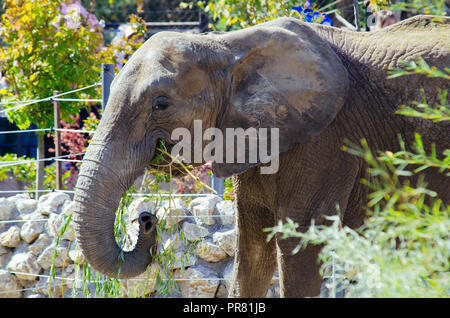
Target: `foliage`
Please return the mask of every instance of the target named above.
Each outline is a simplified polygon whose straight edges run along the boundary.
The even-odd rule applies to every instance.
[[[97,115],[93,112],[90,112],[90,113],[89,117],[84,120],[83,121],[83,129],[87,131],[94,131],[96,130],[100,120],[99,119]],[[102,110],[100,108],[99,112],[100,117],[101,116]]]
[[[400,10],[405,11],[413,15],[423,14],[430,15],[439,15],[446,16],[445,5],[446,0],[409,0],[407,1],[398,2],[394,3],[391,3],[389,7],[390,10]]]
[[[194,4],[194,2],[185,2],[180,5],[183,7],[192,7],[196,5],[211,17],[214,22],[213,29],[218,30],[223,30],[244,28],[281,17],[295,17],[306,22],[314,22],[319,23],[325,21],[331,23],[331,20],[323,13],[319,12],[317,4],[313,4],[308,0],[304,1],[303,6],[299,5],[299,0],[251,0],[247,1],[231,0],[214,0],[212,1],[199,1]],[[298,10],[293,10],[294,6]]]
[[[66,152],[72,154],[78,154],[82,153],[86,150],[89,141],[92,136],[92,134],[81,133],[68,131],[60,131],[61,151]],[[80,117],[71,115],[70,116],[74,124],[68,123],[62,120],[60,123],[62,129],[67,129],[80,130]],[[48,152],[55,152],[55,148],[50,148]],[[51,135],[55,140],[55,134]],[[86,135],[90,135],[87,138]]]
[[[12,165],[12,163],[18,161],[23,162],[27,162],[33,160],[24,156],[19,157],[15,154],[6,154],[0,157],[0,161],[3,163],[0,166],[0,181],[8,180],[9,176],[14,176],[15,180],[27,182],[32,182],[34,177],[35,177],[35,173],[34,168],[32,164],[28,164]]]
[[[403,106],[396,112],[399,114],[415,117],[420,117],[433,120],[434,121],[446,121],[450,120],[450,106],[448,102],[448,90],[439,88],[437,92],[439,98],[437,103],[431,107],[428,104],[424,93],[422,91],[422,101],[414,101],[412,106]],[[417,61],[412,61],[403,63],[403,68],[395,69],[389,77],[390,79],[402,76],[418,74],[423,74],[430,78],[441,78],[446,80],[450,80],[450,68],[446,67],[444,70],[440,70],[433,66],[430,67],[422,57]]]
[[[98,73],[93,67],[97,61],[95,53],[103,44],[101,27],[95,17],[77,7],[71,6],[64,0],[43,0],[37,5],[31,0],[5,0],[5,10],[0,23],[0,35],[6,45],[0,47],[0,60],[2,73],[10,85],[0,92],[4,100],[29,100],[45,98],[51,96],[55,90],[63,92],[90,85],[98,81]],[[22,129],[26,129],[33,123],[40,127],[51,127],[53,123],[53,108],[51,102],[47,101],[27,106],[8,113],[9,119],[13,121]],[[70,119],[68,115],[76,113],[84,105],[79,103],[64,103],[61,108],[61,118],[66,121]],[[72,95],[72,97],[86,97],[89,91],[85,91]],[[93,88],[89,93],[94,94]]]
[[[203,165],[190,170],[190,174],[187,174],[186,176],[174,178],[176,190],[177,193],[202,193],[204,189],[203,184],[206,184],[208,181],[208,177],[211,176],[211,165]]]
[[[434,15],[443,16],[447,15],[445,9],[445,0],[410,0],[402,1],[380,0],[367,0],[363,3],[369,4],[371,9],[374,14],[380,10],[403,11],[403,18],[421,14],[430,15]]]
[[[129,18],[129,23],[131,26],[130,35],[125,34],[121,34],[119,38],[115,38],[110,44],[102,48],[97,55],[97,62],[96,67],[99,72],[101,63],[113,63],[115,66],[115,70],[117,73],[120,69],[137,49],[142,45],[147,38],[148,30],[143,19],[133,14]]]
[[[62,129],[73,130],[82,130],[87,132],[61,131],[60,134],[61,150],[66,153],[74,155],[73,159],[78,155],[85,152],[88,145],[91,140],[94,133],[99,123],[99,120],[94,112],[91,112],[89,116],[83,121],[82,128],[79,120],[81,120],[79,115],[75,116],[72,115],[70,116],[74,124],[69,123],[62,121],[60,123]],[[49,148],[49,152],[55,152],[55,148]],[[55,134],[51,135],[49,134],[54,140]]]
[[[156,150],[156,153],[149,166],[146,170],[139,190],[140,193],[156,193],[162,190],[160,186],[163,184],[169,184],[169,193],[196,193],[215,192],[207,185],[211,169],[210,163],[195,167],[191,165],[186,165],[177,158],[172,157],[165,146],[165,142],[161,141]],[[181,172],[182,176],[174,176],[172,172],[177,171]]]
[[[322,274],[330,274],[331,268],[335,268],[334,279],[328,285],[334,291],[344,288],[346,297],[445,297],[450,295],[449,283],[450,237],[450,209],[434,192],[428,189],[421,172],[426,169],[436,169],[450,177],[450,149],[446,149],[441,156],[437,154],[434,146],[427,152],[420,136],[416,134],[412,150],[407,151],[403,140],[399,137],[401,150],[395,153],[388,151],[381,152],[377,155],[373,154],[365,140],[361,140],[361,146],[348,144],[342,149],[364,159],[369,165],[370,178],[361,181],[372,190],[368,197],[367,210],[369,217],[361,228],[353,230],[343,225],[338,215],[329,218],[331,226],[317,226],[313,223],[306,233],[297,232],[298,225],[291,220],[284,224],[280,222],[276,227],[267,230],[271,239],[278,232],[282,238],[297,237],[302,239],[294,253],[308,244],[324,244],[319,258],[324,262],[321,268]],[[404,70],[394,72],[392,77],[414,73],[421,74],[435,74],[448,80],[448,69],[444,72],[431,68],[422,61],[408,65]],[[421,104],[423,112],[400,111],[404,115],[429,118],[430,109],[433,109],[433,120],[439,121],[438,115],[441,109],[447,109],[447,114],[440,114],[448,120],[448,104],[445,100],[445,104],[437,107]],[[418,175],[417,184],[412,184],[411,177]]]
[[[225,190],[224,191],[224,196],[223,196],[225,200],[234,200],[234,185],[232,176],[227,178],[225,178],[224,183]]]

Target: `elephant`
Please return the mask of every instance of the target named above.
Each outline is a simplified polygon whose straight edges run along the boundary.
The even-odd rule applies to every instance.
[[[329,216],[339,214],[343,225],[356,229],[364,223],[368,189],[360,180],[370,178],[365,160],[342,150],[345,140],[358,144],[364,137],[372,150],[399,151],[399,133],[409,150],[414,140],[414,134],[419,132],[425,145],[435,144],[438,155],[449,146],[450,129],[448,123],[397,115],[396,111],[400,106],[422,98],[421,88],[431,105],[439,99],[435,89],[448,87],[448,82],[440,78],[429,78],[419,74],[387,79],[389,69],[403,66],[401,61],[413,61],[421,57],[430,65],[442,69],[447,66],[450,59],[449,31],[450,17],[417,16],[369,33],[349,31],[322,25],[303,22],[294,18],[280,18],[243,29],[227,32],[188,33],[164,31],[151,36],[134,54],[114,78],[109,99],[96,132],[86,151],[80,170],[74,194],[74,217],[77,241],[89,263],[96,271],[123,279],[141,274],[151,262],[155,244],[155,227],[158,221],[152,213],[144,212],[140,215],[138,241],[132,251],[122,251],[115,240],[113,228],[117,208],[123,195],[157,155],[157,145],[163,142],[170,148],[177,144],[171,133],[180,126],[193,133],[195,120],[202,120],[202,129],[215,128],[226,134],[227,128],[277,128],[279,146],[278,170],[274,173],[260,173],[267,162],[258,161],[228,162],[217,160],[211,163],[214,175],[220,178],[233,177],[237,210],[236,221],[236,247],[230,297],[264,297],[278,265],[281,297],[313,297],[319,295],[322,281],[318,256],[322,246],[309,245],[292,255],[299,241],[293,238],[267,240],[267,234],[263,230],[289,218],[299,225],[299,231],[307,231],[313,219],[316,225],[328,224]],[[445,202],[449,202],[450,186],[449,179],[431,168],[423,171],[428,187],[438,193]]]

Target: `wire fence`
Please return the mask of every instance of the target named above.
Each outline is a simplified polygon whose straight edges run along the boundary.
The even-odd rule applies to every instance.
[[[20,160],[10,161],[5,161],[1,162],[0,167],[0,168],[5,167],[24,164],[47,161],[68,161],[70,162],[77,161],[81,162],[81,160],[71,159],[64,159],[62,158],[74,157],[79,156],[85,154],[83,153],[80,153],[76,154],[71,154],[59,156],[49,157],[41,159]]]
[[[23,101],[17,102],[19,101],[12,101],[4,102],[0,103],[0,105],[7,105],[13,103],[23,103],[23,104],[9,108],[0,110],[0,113],[4,113],[12,111],[16,111],[18,109],[38,103],[48,101],[52,101],[56,98],[81,91],[84,90],[101,85],[101,82],[96,83],[85,87],[80,88],[70,91],[50,96],[45,98],[33,100]],[[96,100],[83,100],[86,101],[98,101]]]

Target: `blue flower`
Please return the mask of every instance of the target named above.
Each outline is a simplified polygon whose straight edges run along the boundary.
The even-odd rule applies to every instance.
[[[333,25],[331,19],[324,13],[322,13],[313,9],[311,9],[312,5],[310,1],[311,0],[307,0],[304,4],[303,6],[298,6],[292,7],[292,11],[293,10],[299,13],[300,17],[305,21],[311,23],[318,23],[320,24],[332,26]]]
[[[301,14],[303,11],[303,7],[297,6],[296,7],[292,7],[292,10],[294,10]]]
[[[321,23],[321,24],[326,25],[333,26],[331,19],[327,16],[328,15],[323,14],[323,19]]]

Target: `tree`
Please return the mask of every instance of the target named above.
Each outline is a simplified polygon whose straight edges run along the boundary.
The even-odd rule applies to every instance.
[[[9,86],[0,91],[3,100],[30,100],[46,98],[52,95],[54,91],[64,92],[87,86],[99,81],[99,75],[93,67],[96,63],[96,53],[103,45],[101,27],[94,16],[65,0],[43,0],[37,5],[31,0],[6,0],[4,13],[0,24],[0,34],[5,44],[0,49],[1,72],[8,82]],[[7,112],[9,118],[21,129],[27,129],[32,123],[44,129],[53,126],[53,110],[51,102],[46,101]],[[79,103],[64,103],[61,108],[62,120],[70,120],[69,115],[77,113],[84,105]],[[74,98],[84,96],[88,93],[95,94],[95,89],[70,96]]]
[[[0,36],[4,44],[0,47],[0,58],[1,72],[7,81],[9,85],[0,91],[1,99],[12,100],[35,100],[49,97],[56,91],[65,92],[91,85],[99,80],[98,74],[93,67],[96,63],[96,53],[103,44],[103,39],[100,25],[95,16],[90,14],[76,2],[69,2],[69,0],[41,0],[38,5],[32,0],[5,0],[4,6],[5,10],[0,23]],[[53,104],[49,101],[43,101],[7,112],[8,118],[20,128],[25,129],[34,124],[40,128],[48,128],[53,126]],[[64,103],[61,108],[61,120],[70,121],[69,115],[76,113],[85,105],[81,103]],[[38,165],[37,189],[41,190],[43,186],[44,163],[40,161]],[[38,138],[38,151],[37,158],[42,159],[44,155],[44,133],[39,133]],[[85,91],[72,95],[72,98],[89,96],[88,93],[95,94],[95,87],[89,91]],[[7,106],[3,108],[12,108]]]

